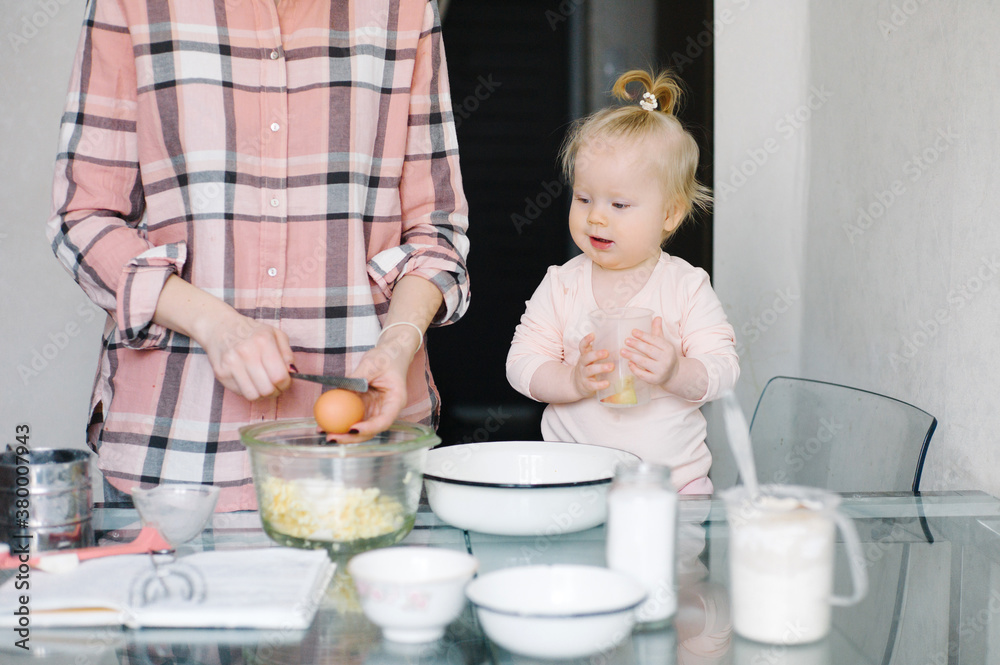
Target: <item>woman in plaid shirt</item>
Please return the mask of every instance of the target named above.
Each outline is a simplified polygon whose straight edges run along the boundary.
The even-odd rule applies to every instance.
[[[184,2],[169,0],[90,0],[61,127],[48,236],[55,254],[91,299],[109,313],[91,405],[90,441],[112,493],[165,481],[216,484],[222,488],[218,511],[256,508],[248,457],[238,438],[238,427],[263,420],[308,416],[321,387],[288,378],[290,364],[307,373],[347,374],[369,378],[365,420],[340,441],[365,439],[398,418],[433,424],[440,407],[422,340],[426,327],[458,321],[469,304],[467,219],[438,13],[434,0]]]

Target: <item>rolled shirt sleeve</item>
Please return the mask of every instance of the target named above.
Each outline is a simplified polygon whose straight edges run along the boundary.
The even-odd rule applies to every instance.
[[[399,245],[380,252],[370,259],[368,268],[371,278],[388,299],[396,281],[405,274],[418,275],[434,283],[442,292],[443,303],[432,324],[439,326],[457,321],[467,311],[470,295],[466,264],[469,249],[468,230],[468,207],[463,191],[458,159],[458,146],[453,117],[440,24],[436,3],[426,4],[423,28],[416,52],[410,98],[408,131],[399,189],[402,219],[402,237]]]
[[[123,272],[123,278],[117,291],[117,325],[127,348],[164,348],[170,330],[152,322],[160,292],[171,274],[179,273],[186,258],[186,244],[174,243],[149,249],[127,263]]]
[[[163,345],[167,331],[151,322],[162,287],[169,275],[181,271],[187,254],[183,243],[155,247],[145,236],[145,204],[138,161],[136,75],[132,53],[133,47],[125,19],[116,2],[91,2],[74,62],[60,133],[53,185],[53,211],[47,224],[47,236],[58,259],[90,298],[113,316],[124,344],[130,348],[148,348]]]

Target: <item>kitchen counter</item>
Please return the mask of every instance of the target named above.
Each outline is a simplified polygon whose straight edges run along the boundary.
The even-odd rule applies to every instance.
[[[980,492],[943,492],[918,495],[892,493],[843,495],[842,511],[853,518],[861,538],[870,584],[868,595],[856,607],[834,608],[832,634],[818,643],[794,647],[753,643],[733,634],[728,610],[728,530],[722,501],[706,497],[682,497],[678,541],[679,609],[669,627],[635,632],[618,647],[578,662],[599,664],[710,663],[816,665],[903,663],[910,665],[981,664],[1000,660],[1000,501]],[[67,629],[32,629],[30,653],[13,647],[13,632],[0,639],[0,662],[72,665],[151,664],[397,664],[412,663],[464,665],[537,662],[507,652],[484,637],[469,605],[440,641],[429,645],[403,646],[383,640],[379,630],[361,615],[350,578],[342,574],[335,575],[312,626],[308,631]],[[414,528],[403,544],[441,546],[473,553],[480,561],[480,573],[510,566],[543,563],[573,563],[604,565],[604,527],[560,536],[556,527],[537,537],[501,537],[455,529],[443,523],[423,504]],[[257,513],[215,514],[209,528],[178,551],[180,555],[200,550],[273,546],[261,529]],[[131,541],[140,525],[135,511],[97,506],[94,515],[94,530],[102,544]],[[838,544],[835,591],[844,592],[849,584],[846,556]]]

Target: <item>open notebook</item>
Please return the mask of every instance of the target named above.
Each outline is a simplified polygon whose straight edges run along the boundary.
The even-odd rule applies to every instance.
[[[0,627],[17,627],[26,606],[31,627],[122,625],[129,627],[186,628],[201,627],[212,628],[305,629],[310,625],[336,566],[323,550],[305,550],[281,547],[258,549],[199,552],[176,560],[188,579],[193,579],[200,600],[185,600],[182,593],[175,593],[173,597],[157,598],[159,586],[148,577],[157,571],[149,555],[120,555],[88,560],[68,572],[52,573],[31,569],[26,578],[11,577],[0,589]],[[168,588],[186,590],[190,585],[177,583],[178,577],[166,581]],[[160,569],[170,571],[169,563]]]

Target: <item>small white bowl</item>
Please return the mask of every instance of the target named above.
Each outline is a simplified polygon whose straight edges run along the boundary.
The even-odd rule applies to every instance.
[[[150,488],[133,487],[132,499],[144,526],[155,526],[164,539],[176,546],[191,540],[203,530],[213,513],[220,491],[218,486],[175,483],[166,483]]]
[[[576,658],[613,649],[630,635],[635,623],[635,609],[646,599],[646,592],[640,583],[625,574],[602,567],[558,564],[525,566],[502,569],[480,576],[466,587],[466,595],[476,608],[482,628],[494,642],[514,653],[535,658]]]
[[[555,535],[580,531],[602,524],[607,516],[606,494],[618,463],[638,464],[641,460],[631,453],[604,446],[574,443],[538,441],[509,441],[462,444],[439,447],[428,452],[424,476],[428,502],[434,513],[442,520],[455,527],[486,533],[512,536]]]
[[[421,546],[402,546],[374,550],[355,555],[348,563],[347,568],[355,583],[363,611],[367,618],[380,627],[386,640],[404,643],[417,643],[433,641],[443,636],[447,626],[459,616],[465,604],[464,588],[477,570],[478,560],[467,553],[441,548]]]

